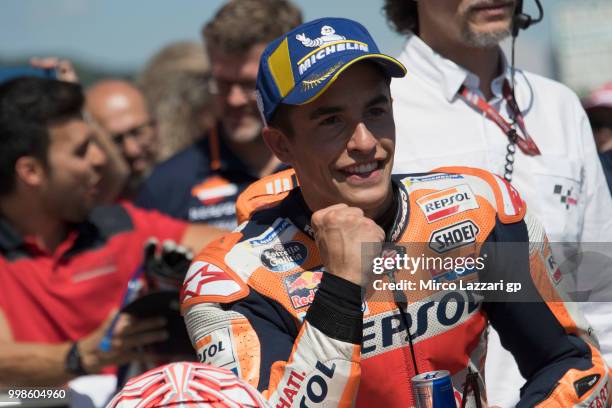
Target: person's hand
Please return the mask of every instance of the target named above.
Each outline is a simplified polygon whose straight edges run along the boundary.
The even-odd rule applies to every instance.
[[[69,60],[57,58],[58,57],[47,57],[43,58],[30,58],[30,65],[37,68],[49,69],[53,69],[56,71],[57,79],[62,81],[75,83],[79,82],[78,76],[72,64]]]
[[[114,204],[121,197],[130,176],[130,166],[118,147],[107,133],[93,118],[88,112],[85,112],[85,118],[92,129],[93,140],[102,150],[106,157],[106,163],[101,170],[101,178],[96,199],[97,205],[106,204]]]
[[[155,361],[158,357],[148,353],[143,353],[143,347],[166,340],[170,334],[164,329],[166,322],[163,318],[140,319],[124,314],[120,314],[116,323],[110,343],[111,347],[109,351],[102,351],[99,347],[100,343],[111,326],[117,312],[115,309],[103,324],[91,334],[78,341],[78,348],[81,356],[83,367],[87,373],[98,373],[103,368],[110,365],[121,365],[135,361],[144,362]]]
[[[371,266],[373,258],[377,255],[376,251],[369,251],[362,253],[362,243],[369,243],[382,244],[385,239],[385,234],[382,228],[371,219],[366,217],[361,209],[347,206],[346,204],[338,204],[316,211],[312,216],[311,222],[314,231],[316,244],[319,250],[323,264],[328,272],[332,274],[359,285],[364,285],[364,277]]]

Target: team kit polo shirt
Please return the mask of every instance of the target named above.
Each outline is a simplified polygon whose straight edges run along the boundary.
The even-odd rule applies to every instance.
[[[150,236],[161,240],[171,239],[179,242],[186,228],[186,224],[155,212],[141,210],[127,204],[95,208],[86,221],[75,226],[52,254],[38,246],[31,238],[20,236],[6,219],[0,218],[0,309],[6,318],[14,340],[18,342],[37,342],[51,344],[77,340],[89,334],[101,325],[113,308],[120,307],[128,282],[143,261],[143,246]]]
[[[237,157],[223,141],[222,126],[218,125],[216,129],[211,130],[204,138],[157,166],[144,184],[135,204],[146,209],[156,209],[173,217],[190,221],[206,223],[230,230],[236,227],[236,212],[235,203],[238,196],[245,188],[259,178]],[[281,165],[277,170],[285,169],[287,166]]]

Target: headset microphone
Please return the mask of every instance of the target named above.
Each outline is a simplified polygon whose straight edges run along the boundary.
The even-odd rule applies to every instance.
[[[534,18],[531,16],[523,12],[523,0],[517,0],[516,8],[515,13],[513,17],[512,32],[512,36],[516,37],[521,29],[527,29],[532,25],[542,21],[543,17],[543,9],[540,0],[535,0],[536,5],[538,9],[538,17]]]
[[[515,47],[516,39],[520,30],[524,30],[528,28],[532,25],[542,21],[544,13],[540,0],[534,0],[538,9],[538,17],[535,18],[523,12],[523,0],[516,0],[516,5],[514,15],[512,21],[512,28],[511,32],[512,36],[511,49],[510,79],[511,83],[510,87],[511,91],[511,97],[516,107],[517,105],[515,93]],[[510,140],[507,146],[506,162],[504,174],[504,179],[511,183],[514,168],[515,140]],[[516,124],[516,115],[512,115],[512,127],[514,128]]]

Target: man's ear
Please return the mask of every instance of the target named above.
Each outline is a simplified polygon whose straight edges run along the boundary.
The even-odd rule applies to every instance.
[[[30,187],[37,187],[42,184],[46,177],[46,170],[40,160],[32,156],[22,156],[15,162],[15,172],[16,182],[24,184]]]
[[[265,142],[272,152],[276,155],[278,159],[287,164],[291,164],[293,160],[293,155],[289,145],[289,141],[287,135],[279,129],[271,127],[264,127],[262,131],[263,138]]]

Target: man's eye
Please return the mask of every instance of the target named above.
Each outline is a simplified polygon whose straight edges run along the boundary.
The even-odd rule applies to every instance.
[[[340,122],[340,117],[336,115],[332,116],[330,116],[324,119],[320,122],[320,125],[325,126],[327,126],[335,124],[339,122]]]
[[[89,142],[86,142],[79,146],[77,150],[75,152],[76,155],[80,157],[84,157],[87,153],[89,146]]]
[[[386,114],[387,110],[383,108],[379,107],[374,107],[369,110],[369,114],[374,117],[378,117],[383,115]]]

